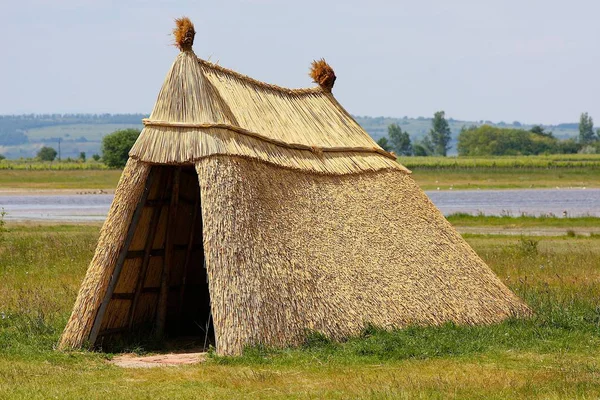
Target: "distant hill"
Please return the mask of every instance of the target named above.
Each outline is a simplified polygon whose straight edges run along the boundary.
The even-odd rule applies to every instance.
[[[44,146],[48,146],[58,149],[60,140],[61,158],[69,157],[76,158],[81,152],[85,152],[89,156],[100,152],[102,137],[116,130],[130,128],[142,129],[142,119],[148,116],[143,114],[28,114],[24,115],[8,115],[0,116],[0,154],[12,159],[22,157],[26,158],[34,157],[39,149]]]
[[[85,152],[89,156],[100,152],[102,137],[116,130],[130,128],[142,129],[141,119],[149,117],[144,114],[28,114],[24,115],[8,115],[0,116],[0,153],[10,159],[34,157],[38,150],[45,145],[58,149],[59,138],[62,159],[69,157],[76,158],[80,152]],[[409,118],[354,116],[358,123],[376,140],[387,134],[387,128],[391,123],[396,123],[409,133],[413,141],[422,139],[431,127],[431,118],[420,117],[416,118]],[[516,121],[511,123],[484,121],[462,121],[449,118],[449,123],[453,136],[451,154],[455,154],[456,138],[462,126],[489,124],[496,126],[526,129],[530,129],[533,125],[522,124]],[[543,125],[544,129],[552,132],[560,139],[578,136],[578,123],[565,123],[557,125]]]

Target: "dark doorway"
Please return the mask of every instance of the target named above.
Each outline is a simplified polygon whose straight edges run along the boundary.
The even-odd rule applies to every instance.
[[[204,255],[200,190],[197,173],[193,167],[184,168],[180,167],[162,167],[168,169],[171,183],[167,190],[171,197],[176,196],[177,184],[176,180],[179,179],[178,203],[175,211],[173,201],[170,202],[167,230],[165,237],[165,257],[170,256],[171,260],[165,259],[165,267],[171,268],[168,274],[169,280],[164,331],[165,337],[169,339],[177,338],[191,345],[215,345],[214,330],[212,325],[209,287]],[[160,310],[160,295],[157,306],[157,314]],[[172,250],[168,252],[168,246],[172,246]]]
[[[133,235],[119,269],[119,276],[113,293],[107,293],[110,297],[106,311],[102,318],[97,342],[106,343],[117,337],[122,341],[127,341],[128,336],[137,340],[145,338],[164,343],[175,343],[176,347],[200,348],[215,344],[215,336],[212,324],[210,295],[204,255],[200,188],[195,167],[191,166],[152,166],[149,177],[147,193],[140,203],[139,220],[132,222]]]

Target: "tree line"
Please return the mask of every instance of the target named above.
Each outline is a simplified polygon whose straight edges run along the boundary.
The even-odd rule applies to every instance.
[[[399,125],[394,123],[388,126],[388,135],[381,138],[377,142],[380,147],[387,151],[391,151],[400,156],[428,156],[432,155],[445,156],[450,148],[451,132],[448,122],[445,117],[445,111],[439,111],[434,114],[432,121],[432,126],[426,137],[413,145],[408,132],[403,131]]]
[[[590,153],[600,153],[600,129],[594,130],[593,118],[587,112],[581,114],[579,124],[579,135],[577,139],[558,140],[553,134],[539,125],[534,126],[529,130],[510,128],[504,128],[488,125],[463,127],[459,133],[457,149],[460,156],[485,156]],[[396,123],[388,125],[388,134],[377,141],[378,145],[385,150],[392,152],[399,156],[446,156],[450,147],[451,131],[444,111],[439,111],[434,114],[431,128],[425,138],[413,144],[409,135]],[[97,161],[101,160],[111,168],[123,168],[128,158],[128,153],[140,134],[139,129],[122,129],[105,136],[102,140],[102,156],[95,154],[91,157]],[[58,154],[55,148],[44,146],[37,152],[37,158],[43,161],[54,161]],[[79,161],[86,162],[85,152],[80,152]]]
[[[585,111],[581,114],[578,126],[579,132],[577,139],[568,139],[562,140],[555,137],[552,132],[546,130],[540,125],[535,125],[529,130],[513,128],[505,128],[486,124],[479,126],[463,126],[458,136],[457,150],[459,156],[486,156],[517,155],[560,154],[585,153],[600,153],[600,129],[594,130],[593,118]],[[439,111],[434,114],[431,128],[425,138],[413,144],[409,134],[401,129],[398,124],[389,124],[387,135],[378,140],[378,145],[387,151],[393,152],[399,156],[446,156],[450,147],[451,133],[444,111]]]

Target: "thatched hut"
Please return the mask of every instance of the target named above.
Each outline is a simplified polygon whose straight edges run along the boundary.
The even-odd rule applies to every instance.
[[[401,327],[413,324],[439,324],[450,321],[460,324],[486,324],[529,313],[528,307],[507,288],[450,225],[393,155],[382,150],[331,95],[335,74],[324,61],[314,62],[311,75],[319,87],[293,90],[267,84],[199,59],[191,49],[195,31],[189,19],[180,19],[174,35],[181,50],[165,80],[152,113],[132,150],[70,319],[61,338],[61,349],[101,343],[113,336],[145,331],[170,337],[211,332],[218,354],[238,354],[247,344],[292,345],[301,342],[307,331],[317,331],[337,340],[357,333],[368,324],[383,327]]]

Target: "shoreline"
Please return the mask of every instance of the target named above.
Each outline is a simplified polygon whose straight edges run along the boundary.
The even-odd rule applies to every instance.
[[[76,189],[46,189],[24,188],[0,188],[0,196],[11,196],[44,195],[114,195],[115,188],[93,189],[80,188]],[[442,192],[463,191],[468,192],[491,191],[525,191],[558,190],[598,190],[600,187],[590,186],[567,186],[563,187],[548,187],[526,188],[496,188],[492,187],[478,188],[462,188],[464,187],[454,188],[450,187],[444,188],[420,188],[426,192]]]
[[[34,189],[12,188],[7,189],[3,188],[0,191],[0,196],[16,196],[39,195],[47,196],[60,195],[114,195],[115,190],[114,188],[106,189],[84,189],[86,188],[78,189]]]

